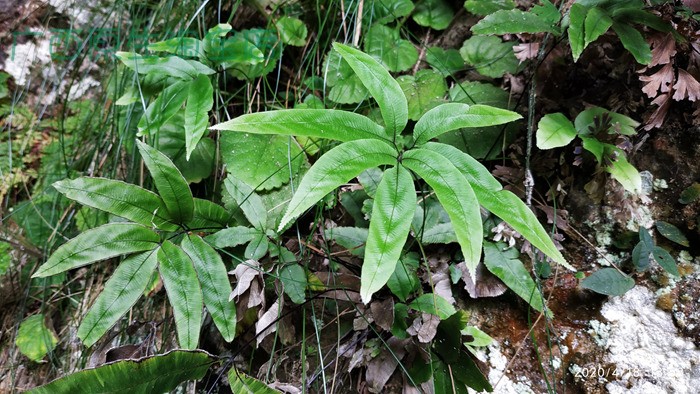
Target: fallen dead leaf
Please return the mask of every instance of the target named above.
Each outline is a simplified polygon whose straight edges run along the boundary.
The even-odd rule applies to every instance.
[[[409,340],[392,337],[386,341],[389,348],[383,348],[379,355],[375,357],[367,364],[366,375],[366,379],[369,391],[373,393],[379,393],[384,387],[386,383],[394,372],[400,361],[406,353],[405,346]]]
[[[666,93],[660,95],[653,100],[652,103],[658,106],[658,107],[647,120],[643,128],[647,131],[662,126],[665,118],[670,107],[671,99],[670,93]]]
[[[393,298],[388,298],[381,301],[375,301],[370,304],[370,309],[373,316],[376,324],[386,331],[390,331],[394,321],[394,303]]]
[[[686,98],[691,101],[696,101],[700,96],[700,83],[689,73],[686,70],[680,69],[678,71],[678,78],[676,83],[673,87],[675,90],[673,97],[674,100],[678,101],[682,100]]]
[[[504,283],[484,267],[483,262],[480,262],[477,266],[475,274],[476,278],[474,280],[469,273],[465,263],[463,262],[456,266],[462,271],[462,279],[465,284],[465,288],[472,298],[495,297],[502,295],[507,289]]]
[[[668,63],[652,75],[641,75],[638,79],[646,84],[641,90],[650,98],[653,98],[657,96],[658,92],[664,93],[668,92],[673,84],[674,74],[672,64]]]
[[[670,33],[662,34],[661,32],[653,35],[651,39],[652,51],[652,59],[648,67],[653,67],[657,65],[670,63],[672,58],[676,55],[676,44],[672,34]]]
[[[415,318],[411,326],[406,329],[407,333],[418,338],[419,342],[424,343],[430,342],[435,336],[440,320],[438,316],[427,313],[422,313],[420,317]]]
[[[276,331],[277,327],[274,323],[277,319],[279,315],[280,311],[280,305],[278,299],[269,309],[261,315],[256,323],[256,340],[258,345],[263,341],[266,336]]]
[[[230,301],[238,297],[248,290],[255,277],[261,274],[259,263],[253,260],[248,260],[243,263],[239,264],[235,269],[229,272],[229,274],[233,274],[237,279],[237,283],[229,298]]]

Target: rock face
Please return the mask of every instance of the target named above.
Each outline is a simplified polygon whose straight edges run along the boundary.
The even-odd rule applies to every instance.
[[[637,286],[623,296],[614,298],[602,306],[601,313],[610,323],[609,337],[607,341],[608,351],[607,361],[616,365],[618,371],[621,375],[618,380],[608,383],[606,387],[609,393],[643,393],[660,392],[693,394],[700,385],[700,352],[692,342],[679,336],[671,315],[656,308],[656,296],[645,287]]]

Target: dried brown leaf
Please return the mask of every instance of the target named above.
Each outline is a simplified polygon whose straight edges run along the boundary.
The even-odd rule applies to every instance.
[[[274,324],[280,313],[280,304],[278,299],[269,309],[261,315],[256,323],[256,339],[258,346],[265,338],[265,337],[277,330],[276,324]]]
[[[374,318],[375,323],[380,327],[386,331],[390,331],[394,321],[394,303],[393,298],[388,298],[382,301],[375,301],[370,304],[370,309]]]
[[[676,44],[672,34],[670,33],[662,34],[661,32],[656,34],[651,37],[652,53],[652,60],[648,67],[653,67],[657,65],[670,63],[672,58],[676,55]]]
[[[427,313],[422,313],[420,317],[415,318],[411,326],[406,330],[409,335],[416,336],[421,343],[428,343],[435,337],[440,318],[435,315]]]
[[[353,321],[353,331],[361,331],[366,329],[369,327],[369,323],[372,323],[374,320],[370,309],[363,304],[361,305],[357,305],[357,311],[355,317]]]
[[[539,50],[539,45],[538,41],[533,43],[523,43],[513,46],[514,55],[519,61],[521,63],[529,59],[532,59],[536,57]]]
[[[252,282],[250,286],[247,294],[248,298],[247,307],[252,308],[260,305],[264,308],[265,304],[264,293],[263,295],[264,285],[261,276]]]
[[[386,383],[394,372],[399,362],[404,356],[406,352],[405,347],[409,340],[402,340],[395,337],[392,337],[387,340],[387,344],[391,351],[385,348],[383,348],[380,354],[368,363],[365,376],[370,393],[379,393],[384,387]]]
[[[233,274],[237,279],[237,283],[229,298],[230,301],[238,297],[248,290],[252,282],[256,276],[261,275],[259,264],[257,261],[252,260],[248,260],[243,263],[239,264],[235,269],[229,272],[229,274]]]
[[[651,102],[658,106],[658,107],[647,120],[645,125],[643,128],[648,131],[654,128],[661,127],[664,121],[670,107],[671,99],[670,101],[671,96],[670,93],[666,93],[660,95]]]
[[[545,213],[547,217],[547,224],[556,224],[556,227],[564,231],[568,230],[569,226],[568,219],[568,211],[559,208],[555,210],[553,207],[543,205],[539,203],[536,207]]]
[[[700,96],[700,83],[689,73],[683,69],[678,69],[678,78],[676,83],[673,87],[675,91],[673,98],[674,100],[678,101],[682,100],[686,98],[691,101],[696,101]]]
[[[465,288],[472,298],[495,297],[502,295],[507,289],[504,283],[484,267],[483,261],[478,263],[475,274],[477,280],[473,280],[464,262],[457,265],[457,266],[461,271],[463,280],[465,284]]]
[[[695,69],[700,68],[700,42],[692,42],[691,45],[689,64],[689,69],[692,67],[697,68]],[[696,32],[696,35],[700,35],[700,32]]]
[[[700,0],[683,0],[682,2],[684,6],[688,7],[689,8],[694,12],[700,12]]]
[[[277,390],[286,394],[302,394],[302,390],[298,387],[290,383],[274,382],[268,384],[268,386],[272,388],[273,389]]]
[[[453,296],[450,277],[448,259],[445,255],[438,258],[428,258],[430,271],[426,271],[423,277],[424,282],[432,283],[434,288],[434,293],[439,295],[449,302],[453,306],[456,302]]]
[[[658,92],[664,93],[668,92],[673,84],[674,74],[672,64],[668,63],[652,75],[643,75],[639,77],[640,81],[644,82],[645,86],[641,89],[648,97],[653,98],[657,96]]]

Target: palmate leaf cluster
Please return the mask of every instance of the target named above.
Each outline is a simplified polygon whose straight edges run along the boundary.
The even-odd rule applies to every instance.
[[[517,113],[495,107],[457,103],[441,104],[430,110],[416,122],[412,135],[412,142],[405,148],[398,143],[407,124],[409,115],[406,98],[396,80],[372,57],[354,48],[334,43],[335,48],[377,102],[385,127],[381,126],[362,115],[331,109],[279,110],[244,115],[217,125],[212,129],[257,134],[280,134],[333,139],[343,142],[321,156],[304,177],[296,191],[278,228],[280,232],[327,194],[366,170],[380,166],[386,168],[375,193],[361,277],[361,294],[363,302],[368,303],[374,293],[383,287],[393,273],[409,232],[416,207],[414,174],[430,186],[448,214],[468,268],[472,273],[481,258],[483,236],[479,206],[484,207],[507,222],[534,245],[555,261],[569,267],[531,211],[512,193],[503,189],[500,183],[474,158],[451,146],[430,141],[445,133],[460,128],[490,126],[510,122],[521,118]]]
[[[138,140],[138,148],[159,194],[154,193],[135,185],[109,179],[84,177],[56,182],[53,186],[67,197],[87,206],[124,218],[129,222],[109,223],[84,232],[58,248],[33,276],[46,277],[120,255],[129,255],[117,268],[84,318],[78,330],[78,336],[86,346],[91,346],[115,324],[139,299],[156,271],[160,274],[174,312],[180,347],[188,349],[197,349],[202,316],[202,310],[205,305],[225,340],[231,341],[235,335],[236,313],[235,305],[228,300],[231,288],[223,261],[217,252],[196,234],[177,235],[174,231],[192,228],[221,228],[227,225],[230,215],[221,207],[207,200],[193,198],[188,183],[172,162],[162,153]],[[179,245],[171,241],[172,236],[179,239]]]

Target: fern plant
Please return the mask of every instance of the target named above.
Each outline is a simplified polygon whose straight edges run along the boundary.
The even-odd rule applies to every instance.
[[[232,341],[235,334],[236,314],[235,305],[227,299],[232,290],[223,261],[217,252],[196,234],[182,234],[189,229],[225,228],[231,216],[224,208],[207,200],[193,198],[188,183],[169,158],[154,148],[137,140],[138,148],[151,176],[159,195],[138,186],[110,179],[81,177],[73,180],[65,180],[54,183],[54,187],[67,197],[82,204],[124,218],[129,222],[109,223],[82,233],[58,248],[42,266],[34,273],[32,277],[46,277],[120,255],[129,255],[117,268],[79,326],[78,336],[86,346],[91,346],[111,328],[136,302],[144,292],[156,270],[160,274],[173,309],[180,347],[188,349],[197,348],[202,317],[202,309],[205,305],[215,324],[226,341]]]
[[[416,197],[412,172],[430,185],[449,216],[467,266],[473,275],[481,256],[483,233],[480,214],[480,204],[510,224],[535,246],[556,262],[570,268],[534,215],[517,196],[505,190],[486,168],[469,155],[449,145],[429,141],[444,133],[460,128],[499,125],[519,119],[520,115],[511,111],[484,105],[470,105],[458,103],[446,103],[431,109],[416,122],[412,135],[412,141],[404,145],[401,134],[408,122],[407,100],[398,83],[374,58],[352,47],[337,43],[333,47],[347,62],[378,104],[385,127],[381,126],[363,115],[333,109],[304,109],[278,110],[244,115],[212,127],[217,130],[264,134],[278,134],[333,139],[343,142],[321,156],[301,181],[278,228],[280,232],[327,194],[367,169],[383,166],[387,167],[376,190],[361,276],[361,298],[367,304],[374,293],[383,287],[393,273],[408,235],[416,207]]]

